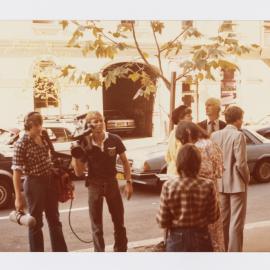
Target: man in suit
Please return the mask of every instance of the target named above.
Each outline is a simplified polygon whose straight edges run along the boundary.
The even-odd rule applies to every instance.
[[[225,121],[219,120],[219,116],[221,109],[221,104],[219,99],[215,98],[210,98],[206,100],[205,104],[206,114],[208,118],[208,119],[198,123],[199,126],[207,131],[210,136],[212,132],[223,129],[226,125]]]
[[[243,234],[246,212],[247,189],[250,178],[250,174],[247,163],[247,156],[245,135],[240,130],[243,123],[243,111],[240,107],[234,106],[229,106],[225,112],[225,118],[227,125],[223,130],[212,132],[211,139],[219,145],[223,152],[224,168],[224,172],[221,181],[217,183],[220,194],[220,201],[221,213],[223,221],[225,248],[227,251],[238,252],[242,251],[243,243]]]

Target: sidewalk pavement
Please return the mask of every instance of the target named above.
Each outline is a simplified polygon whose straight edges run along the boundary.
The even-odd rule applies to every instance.
[[[245,225],[244,238],[244,252],[270,252],[270,221],[265,222],[261,222],[249,224]],[[128,243],[128,252],[153,252],[153,247],[164,239],[160,236],[159,238],[137,241]],[[93,252],[94,250],[92,247],[87,249],[78,250],[75,252]],[[106,248],[106,252],[113,252],[113,245],[107,245]]]

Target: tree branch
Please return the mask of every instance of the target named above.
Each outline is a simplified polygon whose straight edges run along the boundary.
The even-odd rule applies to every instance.
[[[76,21],[72,20],[73,23],[78,26],[79,29],[80,27],[84,28],[84,31],[87,27],[91,27],[95,26],[93,27],[98,28],[94,22],[95,21],[91,21],[91,22],[93,26],[86,26],[82,25]],[[120,44],[109,37],[105,34],[104,33],[102,30],[100,33],[103,37],[107,39],[116,45]]]
[[[157,39],[155,31],[154,32],[153,22],[150,23],[151,25],[152,30],[156,45],[158,53],[157,57],[158,59],[160,71],[163,76],[163,72],[161,60],[161,53],[159,45]]]
[[[193,26],[189,26],[185,28],[177,37],[172,40],[173,41],[168,42],[168,44],[172,44],[185,33],[188,29],[192,27]],[[169,47],[171,45],[168,45],[164,48],[160,50],[162,51],[160,51],[161,53]]]
[[[136,50],[137,49],[139,53],[146,65],[148,65],[149,68],[153,71],[156,76],[161,78],[164,82],[165,83],[167,88],[170,90],[170,83],[167,79],[167,78],[163,76],[164,75],[159,72],[156,71],[158,70],[153,69],[152,65],[150,64],[144,55],[138,43],[135,31],[134,24],[132,24],[132,28],[133,38],[136,46]]]
[[[192,68],[189,69],[184,73],[180,75],[177,77],[176,76],[176,81],[177,81],[182,78],[186,76],[191,70],[192,72]]]

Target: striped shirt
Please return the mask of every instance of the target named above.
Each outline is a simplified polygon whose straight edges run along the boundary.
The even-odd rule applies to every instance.
[[[40,176],[49,175],[52,167],[51,159],[49,153],[49,147],[46,141],[43,138],[43,145],[37,145],[34,141],[28,134],[24,134],[22,138],[17,142],[14,149],[14,153],[12,161],[12,170],[21,170],[25,175]]]
[[[213,181],[202,178],[181,178],[173,178],[164,183],[161,194],[160,203],[160,208],[156,218],[161,228],[195,227],[203,228],[208,226],[208,224],[214,223],[219,217],[220,213],[217,198],[217,193]]]

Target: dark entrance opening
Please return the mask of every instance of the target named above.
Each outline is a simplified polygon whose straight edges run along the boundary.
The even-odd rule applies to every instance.
[[[152,95],[148,99],[143,96],[134,97],[138,91],[142,86],[140,80],[134,82],[130,79],[124,78],[118,78],[115,84],[111,84],[107,89],[103,85],[103,106],[105,119],[108,130],[114,133],[117,133],[123,137],[127,135],[131,136],[146,137],[152,136],[152,122],[154,98]],[[143,69],[151,78],[156,83],[156,78],[151,72],[151,70],[141,63],[129,63],[129,68],[134,72]],[[128,64],[126,62],[122,62],[110,66],[102,72],[105,77],[109,69],[112,70],[117,67]],[[121,120],[125,119],[128,120],[125,125]],[[121,121],[124,126],[121,127]]]

